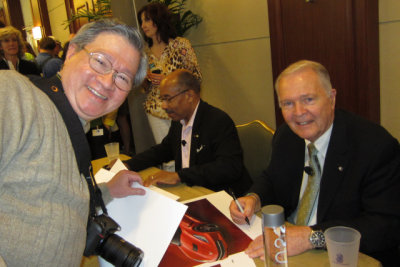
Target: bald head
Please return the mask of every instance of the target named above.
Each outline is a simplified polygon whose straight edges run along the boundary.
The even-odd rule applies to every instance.
[[[163,79],[162,83],[169,83],[169,85],[175,85],[173,86],[182,90],[193,90],[195,94],[200,95],[200,93],[201,87],[200,82],[190,71],[182,69],[177,69],[166,77],[167,78]]]
[[[162,80],[160,87],[160,97],[162,101],[162,108],[165,110],[172,120],[182,120],[189,121],[196,107],[200,100],[200,83],[194,75],[190,71],[184,70],[176,70]]]

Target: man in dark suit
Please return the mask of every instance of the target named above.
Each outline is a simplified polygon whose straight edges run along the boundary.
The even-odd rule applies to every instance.
[[[287,230],[288,254],[295,255],[313,248],[325,248],[323,231],[329,227],[341,225],[357,229],[361,234],[360,250],[382,261],[385,267],[393,263],[397,253],[400,213],[400,153],[398,141],[394,138],[382,127],[345,111],[335,110],[336,89],[332,89],[328,72],[321,64],[310,61],[298,61],[284,70],[278,78],[275,85],[282,113],[286,123],[276,131],[273,142],[273,150],[270,165],[259,180],[259,184],[254,184],[247,196],[238,199],[244,208],[244,215],[239,211],[233,202],[230,207],[231,215],[234,221],[241,224],[245,223],[244,216],[250,217],[264,205],[275,204],[284,206],[286,219],[297,226],[289,226]],[[318,151],[313,160],[318,162],[320,168],[315,197],[305,211],[303,203],[310,187],[317,170],[311,169],[307,146],[310,142]],[[251,243],[246,252],[251,257],[263,256],[264,252],[261,236]]]
[[[161,143],[135,156],[126,162],[132,170],[138,171],[152,166],[156,166],[174,159],[176,172],[160,171],[145,181],[145,185],[156,184],[175,184],[182,182],[190,186],[195,185],[203,186],[213,190],[221,190],[230,187],[239,194],[244,192],[251,186],[251,180],[243,164],[241,146],[235,126],[231,118],[224,112],[208,104],[200,99],[200,83],[188,70],[176,70],[165,78],[160,85],[160,95],[163,101],[162,106],[171,118],[172,123],[168,134]]]

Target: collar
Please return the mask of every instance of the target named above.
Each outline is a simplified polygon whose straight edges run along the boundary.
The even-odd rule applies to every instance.
[[[3,59],[7,64],[10,70],[17,70],[18,72],[19,62],[19,58],[17,58],[17,68],[15,68],[12,62],[12,61],[9,60],[4,57],[3,58]]]
[[[182,120],[180,120],[181,125],[185,128],[189,127],[189,126],[193,127],[194,120],[197,113],[198,108],[200,103],[200,101],[199,101],[190,119],[186,125],[185,122],[182,118]]]
[[[325,133],[317,139],[314,143],[314,145],[320,154],[325,158],[327,150],[332,132],[333,126],[333,122],[331,125]],[[311,143],[309,140],[305,140],[306,146]]]

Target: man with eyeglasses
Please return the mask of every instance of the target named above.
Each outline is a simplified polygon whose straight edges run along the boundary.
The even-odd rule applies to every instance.
[[[246,216],[250,218],[265,205],[275,204],[284,207],[286,220],[293,225],[286,227],[286,238],[289,257],[311,249],[326,249],[324,232],[327,228],[335,226],[347,226],[357,229],[361,234],[360,251],[380,260],[384,267],[399,266],[400,188],[400,151],[398,141],[382,127],[343,110],[335,109],[336,90],[332,88],[328,71],[320,63],[302,60],[287,67],[277,78],[275,87],[283,117],[286,123],[275,132],[270,164],[250,190],[248,195],[238,199],[245,212],[240,212],[233,201],[230,206],[231,217],[236,223],[245,224]],[[263,235],[253,241],[245,251],[251,257],[264,257]]]
[[[93,182],[90,171],[90,151],[85,137],[84,128],[90,121],[116,109],[122,104],[132,87],[140,85],[146,74],[147,61],[143,50],[144,46],[139,32],[135,29],[114,20],[104,20],[84,25],[71,41],[64,65],[58,75],[48,79],[42,78],[33,81],[40,90],[27,79],[13,71],[0,72],[0,113],[9,114],[0,121],[0,256],[8,266],[79,266],[83,255],[89,212],[95,205],[93,195],[102,196],[106,203],[114,197],[144,194],[144,190],[130,186],[135,182],[142,183],[140,176],[132,171],[120,171],[108,184],[99,184],[99,190],[90,186]]]
[[[203,186],[215,191],[226,190],[230,187],[238,194],[242,194],[252,184],[249,175],[243,164],[242,157],[242,151],[236,129],[232,120],[225,112],[210,105],[200,99],[200,83],[193,74],[186,70],[176,70],[165,78],[160,85],[160,96],[162,100],[162,107],[173,121],[168,133],[161,143],[133,157],[126,162],[130,169],[137,171],[153,166],[157,166],[164,162],[175,160],[175,173],[161,170],[145,181],[145,185],[158,184],[176,184],[182,182],[190,186],[195,185]]]

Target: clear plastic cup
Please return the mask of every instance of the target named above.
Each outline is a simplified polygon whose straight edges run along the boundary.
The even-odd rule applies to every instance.
[[[103,145],[105,146],[105,148],[106,152],[109,163],[114,160],[119,158],[119,143],[117,142],[114,142]]]
[[[330,264],[331,267],[340,267],[344,266],[349,267],[357,267],[359,251],[359,247],[361,235],[358,231],[352,228],[348,227],[340,226],[335,226],[327,229],[324,234],[325,236],[328,252]]]

